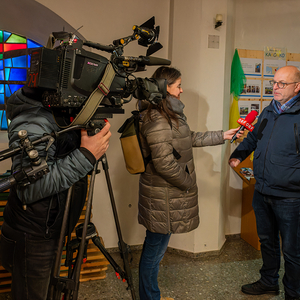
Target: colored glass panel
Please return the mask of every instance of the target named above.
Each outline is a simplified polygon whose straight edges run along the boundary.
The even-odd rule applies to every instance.
[[[11,92],[8,84],[6,84],[5,87],[5,93],[6,97],[10,97],[12,93]]]
[[[10,36],[12,34],[9,32],[4,31],[4,36],[3,34],[4,40],[5,43],[6,41]]]
[[[27,47],[30,48],[38,48],[43,46],[33,41],[28,39],[27,42]]]
[[[8,81],[10,76],[10,70],[12,69],[8,68],[5,68],[4,72],[5,70],[5,80]]]
[[[21,56],[12,58],[12,62],[13,62],[12,66],[16,68],[20,67],[22,68],[26,68],[27,66],[26,61],[27,63],[27,58],[24,54],[24,56]]]
[[[13,93],[25,85],[19,84],[11,84],[9,85],[11,92],[12,93]]]
[[[4,44],[4,52],[10,51],[14,50],[25,49],[27,48],[26,44]]]
[[[19,36],[15,34],[13,34],[5,41],[8,43],[26,43],[26,38]]]
[[[4,109],[6,99],[23,86],[23,82],[27,80],[27,71],[30,66],[30,55],[28,55],[26,49],[29,48],[37,48],[43,46],[33,41],[9,32],[0,30],[0,126],[1,130],[7,130],[7,126],[6,113]],[[16,50],[23,50],[16,53],[16,55],[11,55],[11,58],[3,59],[4,53],[5,52]]]
[[[12,60],[10,59],[5,59],[4,62],[4,66],[7,67],[12,67]]]
[[[7,130],[8,129],[6,117],[6,113],[4,110],[3,112],[1,124],[1,129],[3,130]]]
[[[11,68],[9,79],[9,80],[14,81],[26,81],[27,77],[27,69],[21,69],[15,68]]]

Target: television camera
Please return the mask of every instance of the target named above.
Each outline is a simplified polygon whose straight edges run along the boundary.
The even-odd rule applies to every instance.
[[[34,49],[31,54],[31,65],[28,78],[27,87],[44,89],[42,100],[43,105],[51,108],[59,126],[64,127],[66,122],[65,117],[70,116],[67,126],[74,124],[86,125],[87,128],[98,127],[104,118],[111,118],[113,113],[124,113],[122,105],[131,101],[132,97],[142,100],[146,99],[156,106],[166,95],[166,80],[160,79],[136,78],[132,73],[146,70],[144,66],[170,65],[170,60],[150,56],[163,47],[157,42],[160,26],[154,27],[154,16],[140,26],[134,25],[132,35],[113,41],[113,45],[104,45],[79,39],[75,34],[64,32],[54,32],[50,35],[47,47]],[[125,46],[134,40],[138,40],[138,44],[148,48],[145,56],[134,57],[130,56],[123,56]],[[98,54],[85,50],[82,46],[87,46],[99,50],[111,53],[110,60]],[[60,46],[53,47],[58,40]],[[111,75],[107,72],[110,67]],[[102,80],[108,78],[106,82]]]

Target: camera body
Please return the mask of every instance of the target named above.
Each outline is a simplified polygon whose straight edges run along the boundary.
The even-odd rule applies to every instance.
[[[33,88],[38,88],[45,89],[42,100],[43,105],[54,109],[61,108],[81,108],[90,95],[97,87],[104,74],[106,66],[110,63],[108,59],[95,53],[87,51],[82,48],[82,41],[79,40],[71,45],[54,49],[42,48],[34,49],[31,53],[31,65],[29,73],[27,86]],[[110,92],[107,96],[113,105],[121,105],[121,100],[124,96],[125,90],[125,73],[123,77],[117,74],[116,75],[110,87]]]
[[[56,119],[74,119],[85,106],[90,106],[89,98],[99,87],[109,63],[115,71],[113,79],[91,120],[99,120],[112,117],[114,113],[124,113],[122,105],[131,101],[132,97],[142,100],[147,100],[157,106],[160,101],[166,97],[167,89],[166,79],[153,79],[134,77],[133,72],[145,71],[145,65],[171,65],[170,60],[149,56],[163,47],[161,44],[154,41],[158,38],[159,26],[154,29],[154,17],[139,26],[133,26],[133,35],[113,41],[113,45],[106,45],[82,40],[72,33],[62,32],[54,32],[50,35],[47,47],[34,49],[31,50],[31,64],[26,85],[30,88],[37,88],[42,90],[42,102],[44,106],[53,110]],[[137,39],[140,46],[148,47],[147,56],[134,57],[130,56],[123,56],[124,48],[128,43]],[[93,52],[87,50],[82,46],[86,46],[111,53],[110,59]],[[60,41],[58,46],[54,47],[55,41]]]

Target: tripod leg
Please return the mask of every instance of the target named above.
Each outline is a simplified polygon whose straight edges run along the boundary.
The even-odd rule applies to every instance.
[[[65,300],[71,299],[76,300],[78,296],[79,282],[82,260],[84,252],[86,241],[86,233],[88,224],[90,219],[90,215],[92,202],[93,190],[95,179],[96,172],[98,167],[98,161],[94,167],[91,177],[90,188],[86,205],[86,209],[85,220],[83,224],[82,237],[80,243],[78,252],[73,270],[69,271],[68,278],[63,277],[59,277],[60,268],[60,264],[62,256],[62,252],[64,244],[64,240],[67,227],[68,218],[70,207],[71,198],[72,192],[72,187],[69,189],[65,209],[60,237],[59,242],[58,249],[53,269],[49,287],[48,300],[60,300],[62,292],[66,293],[65,294]]]
[[[113,212],[119,241],[119,246],[121,253],[124,265],[124,269],[126,274],[126,279],[128,284],[128,288],[130,289],[132,297],[133,300],[137,299],[136,298],[133,284],[132,275],[128,260],[128,247],[129,247],[123,240],[120,226],[114,197],[112,187],[108,170],[108,164],[106,155],[104,154],[101,158],[101,160],[106,179],[112,207]]]
[[[72,300],[76,300],[78,296],[79,283],[80,275],[82,260],[84,252],[86,240],[86,236],[88,225],[90,220],[90,216],[92,203],[93,194],[93,190],[95,182],[95,177],[97,172],[98,166],[98,161],[95,165],[91,176],[89,194],[88,192],[88,197],[86,205],[86,210],[85,219],[83,224],[82,237],[79,248],[72,276],[73,281],[74,279],[75,285]]]
[[[55,279],[59,277],[61,261],[64,244],[65,238],[65,234],[67,227],[67,223],[69,214],[70,204],[72,192],[73,187],[70,187],[68,191],[64,214],[63,218],[62,227],[59,239],[58,247],[56,256],[51,276],[51,280],[50,281],[48,299],[50,300],[59,299],[56,295],[54,299],[54,294],[57,294],[58,285]],[[58,289],[61,290],[61,288]]]

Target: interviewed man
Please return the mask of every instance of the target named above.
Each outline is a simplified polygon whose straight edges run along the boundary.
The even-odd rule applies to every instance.
[[[256,216],[257,230],[260,241],[263,265],[260,270],[260,279],[254,283],[242,285],[242,292],[253,295],[270,294],[279,294],[279,287],[278,282],[281,256],[280,241],[281,239],[283,256],[285,263],[283,281],[286,300],[295,299],[300,299],[300,152],[300,72],[295,66],[286,66],[277,70],[271,83],[273,87],[274,100],[262,111],[254,128],[232,154],[229,161],[230,167],[235,167],[254,151],[253,165],[256,182],[252,205]]]

